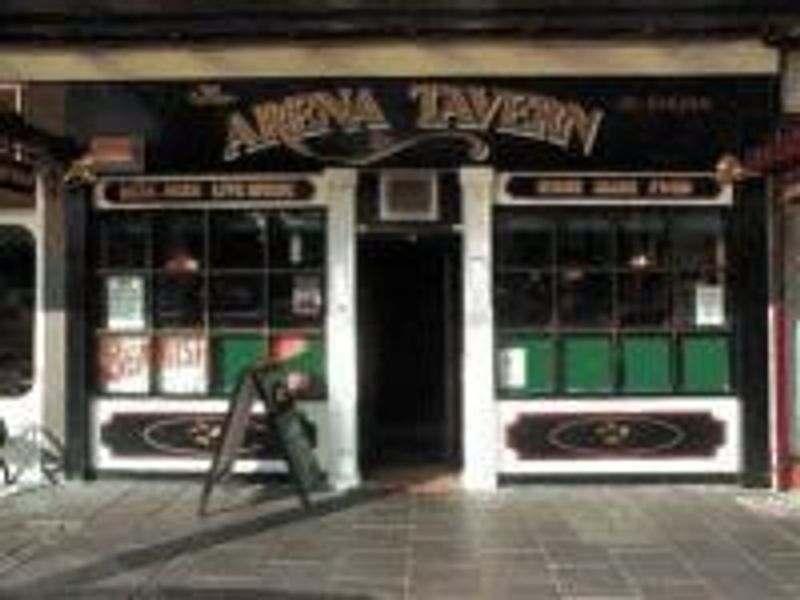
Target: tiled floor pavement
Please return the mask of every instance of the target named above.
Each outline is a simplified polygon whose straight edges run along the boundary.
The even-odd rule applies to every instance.
[[[658,599],[800,599],[800,503],[766,492],[714,486],[528,486],[503,489],[492,495],[447,494],[419,495],[366,491],[344,497],[321,497],[311,513],[302,510],[293,496],[265,497],[263,488],[244,486],[225,488],[215,495],[209,517],[196,517],[199,484],[192,482],[103,481],[68,484],[0,499],[0,598],[277,598],[289,600],[422,599],[553,599],[557,598]]]

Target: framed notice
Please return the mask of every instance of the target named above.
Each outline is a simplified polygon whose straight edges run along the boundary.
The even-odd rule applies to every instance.
[[[98,356],[100,379],[100,388],[103,393],[136,394],[145,394],[149,392],[150,384],[150,347],[149,338],[142,336],[134,336],[108,335],[100,338],[98,348]]]
[[[196,335],[163,336],[158,340],[157,363],[157,376],[158,390],[163,393],[172,394],[206,394],[208,389],[208,344],[205,337]]]
[[[110,276],[105,279],[106,307],[107,320],[106,325],[107,329],[114,331],[136,330],[145,329],[146,323],[145,280],[143,276]]]
[[[695,289],[695,324],[698,326],[723,326],[725,323],[725,311],[724,286],[718,285],[698,284]]]

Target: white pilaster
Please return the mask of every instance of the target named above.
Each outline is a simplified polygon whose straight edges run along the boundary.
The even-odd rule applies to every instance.
[[[325,189],[324,194],[328,209],[328,263],[327,365],[329,402],[330,448],[327,468],[334,489],[343,490],[359,485],[357,424],[358,424],[356,348],[355,265],[355,214],[357,171],[350,169],[329,169],[324,174]]]
[[[463,427],[464,469],[461,481],[467,490],[494,490],[497,485],[496,416],[494,402],[493,335],[493,322],[491,288],[491,214],[494,184],[494,172],[488,168],[464,168],[460,175],[462,195],[463,232],[464,326],[463,397]]]

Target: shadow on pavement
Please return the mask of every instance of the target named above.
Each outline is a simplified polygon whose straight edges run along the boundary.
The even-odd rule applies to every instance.
[[[361,595],[324,595],[262,589],[193,589],[161,588],[153,584],[145,584],[142,589],[119,590],[119,595],[114,595],[115,590],[108,588],[89,589],[85,587],[106,579],[153,565],[165,563],[181,555],[206,550],[215,546],[242,539],[295,523],[322,517],[386,497],[389,492],[382,488],[355,491],[318,501],[307,509],[300,506],[279,512],[267,514],[199,531],[146,546],[114,553],[101,560],[70,570],[43,577],[17,587],[0,591],[0,598],[144,598],[257,598],[296,600],[360,600],[368,597]]]

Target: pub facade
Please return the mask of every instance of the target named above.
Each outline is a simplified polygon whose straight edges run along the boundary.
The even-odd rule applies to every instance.
[[[67,80],[30,61],[21,94],[58,103],[60,132],[88,151],[57,177],[47,170],[30,208],[0,208],[4,309],[28,316],[2,320],[23,343],[5,344],[0,413],[13,427],[37,422],[63,438],[72,475],[204,473],[233,390],[245,367],[267,363],[298,382],[298,404],[312,421],[314,447],[335,488],[353,487],[389,466],[438,464],[459,474],[465,488],[486,489],[517,480],[693,480],[769,485],[773,470],[770,377],[770,191],[764,179],[736,177],[736,158],[765,138],[779,114],[778,55],[759,41],[542,45],[481,41],[464,53],[465,45],[398,44],[376,50],[385,62],[364,64],[362,42],[320,57],[265,47],[219,50],[215,62],[202,52],[158,49],[140,53],[117,49],[122,72],[92,71],[87,51],[66,52],[78,75]],[[239,471],[269,473],[283,469],[262,414],[251,418]]]

